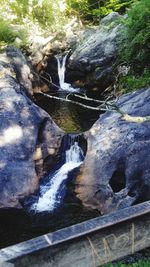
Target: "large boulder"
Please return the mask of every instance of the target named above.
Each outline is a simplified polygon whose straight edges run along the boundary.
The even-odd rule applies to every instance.
[[[118,43],[118,39],[120,35],[120,29],[123,27],[119,24],[119,20],[121,16],[118,13],[114,12],[103,18],[99,27],[95,29],[89,29],[85,31],[82,37],[79,41],[77,47],[71,56],[68,65],[67,79],[71,82],[74,82],[79,80],[83,82],[87,88],[92,88],[96,87],[98,89],[102,91],[114,82],[113,65],[115,62],[117,57]]]
[[[102,214],[110,212],[144,201],[149,200],[150,196],[150,121],[140,123],[124,120],[123,119],[120,113],[110,111],[100,116],[100,118],[86,134],[88,144],[88,148],[85,160],[79,175],[76,180],[76,192],[79,199],[87,206],[98,209]],[[130,93],[120,97],[116,104],[123,111],[133,116],[146,116],[150,115],[150,88],[148,89],[143,89],[133,93]]]
[[[0,208],[13,207],[21,207],[20,200],[32,193],[38,188],[39,180],[43,175],[49,164],[49,169],[55,163],[63,134],[63,133],[52,120],[48,114],[32,102],[29,96],[33,95],[31,83],[29,79],[30,69],[24,57],[18,49],[10,49],[12,50],[0,56],[0,135]]]

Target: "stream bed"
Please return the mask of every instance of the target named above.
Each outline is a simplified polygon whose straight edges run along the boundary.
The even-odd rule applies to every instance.
[[[82,206],[81,202],[76,197],[74,190],[72,181],[76,176],[80,166],[83,162],[86,151],[82,150],[80,143],[76,137],[71,137],[72,141],[69,145],[65,146],[65,150],[61,154],[62,160],[41,180],[43,181],[39,186],[39,190],[35,194],[22,201],[23,210],[7,208],[9,209],[0,210],[0,248],[1,248],[50,232],[93,218],[100,215],[97,210],[89,210]],[[57,125],[67,133],[81,133],[90,129],[99,116],[101,112],[85,108],[81,106],[64,101],[60,101],[55,99],[51,99],[45,95],[37,94],[35,97],[35,103],[46,111],[50,115]],[[57,58],[58,65],[59,83],[61,87],[50,94],[65,99],[69,96],[74,101],[86,105],[90,105],[94,106],[96,102],[90,101],[86,102],[86,100],[76,98],[74,94],[83,96],[85,92],[80,90],[79,88],[75,89],[69,84],[65,82],[65,61],[62,61],[62,66]],[[67,60],[65,56],[63,60]]]

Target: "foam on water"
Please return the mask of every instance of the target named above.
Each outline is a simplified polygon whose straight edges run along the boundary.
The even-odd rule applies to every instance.
[[[40,187],[40,196],[38,200],[38,202],[33,204],[31,209],[37,211],[35,212],[52,211],[61,203],[61,194],[59,194],[61,187],[62,182],[68,178],[68,173],[81,165],[83,158],[83,152],[81,148],[79,147],[78,142],[74,142],[66,152],[66,159],[65,163],[61,166],[59,170],[56,171],[53,175],[49,177],[49,182],[45,185]]]
[[[68,55],[67,53],[62,59],[62,63],[60,57],[58,56],[56,56],[57,63],[58,67],[58,71],[59,83],[61,90],[72,92],[76,92],[80,90],[77,88],[73,88],[71,85],[71,84],[65,82],[65,78],[66,66],[67,55]]]

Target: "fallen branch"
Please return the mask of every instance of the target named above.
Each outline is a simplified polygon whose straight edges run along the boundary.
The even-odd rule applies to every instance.
[[[45,93],[40,92],[40,94],[52,99],[56,99],[56,100],[68,102],[82,107],[88,109],[90,109],[96,111],[108,111],[119,112],[117,113],[121,114],[121,119],[126,121],[129,122],[141,123],[150,121],[150,116],[141,117],[139,116],[131,116],[126,113],[125,113],[114,104],[105,101],[101,101],[97,100],[98,102],[102,103],[102,104],[96,107],[94,107],[77,102],[73,100],[68,99],[68,95],[67,98],[63,98],[55,96],[45,94]],[[79,97],[86,100],[87,100],[85,96],[85,98],[81,96]],[[93,99],[92,98],[88,98],[88,100],[93,101]],[[69,95],[71,95],[70,93]]]
[[[49,79],[49,80],[45,77],[43,75],[39,74],[39,77],[43,79],[51,85],[55,86],[57,89],[61,89],[60,86],[57,85],[53,83],[51,78],[50,73],[49,75],[46,71],[45,73],[48,75]]]
[[[83,104],[69,99],[59,97],[45,94],[45,93],[40,92],[40,94],[52,99],[56,99],[56,100],[68,102],[82,107],[85,108],[97,111],[103,110],[105,111],[109,109],[106,108],[101,108],[98,106],[99,107],[94,107]]]
[[[141,123],[150,121],[150,116],[141,117],[139,116],[131,116],[127,114],[124,114],[122,117],[123,120],[130,122]]]
[[[97,99],[90,98],[85,95],[86,96],[76,95],[78,94],[74,94],[72,95],[74,96],[81,99],[88,101],[97,102],[98,103],[102,103],[103,105],[104,101],[100,100],[95,100]],[[68,94],[70,95],[67,96],[71,95],[73,94]]]
[[[75,97],[88,101],[97,102],[95,103],[100,103],[100,105],[96,107],[94,107],[77,102],[73,100],[68,99],[69,96],[71,96],[73,95],[69,93],[66,97],[66,98],[57,97],[57,96],[48,95],[44,93],[40,92],[40,94],[41,94],[52,99],[55,99],[61,101],[69,102],[76,105],[80,106],[84,108],[93,110],[98,111],[112,111],[117,112],[122,115],[121,119],[126,121],[129,122],[141,123],[150,121],[150,116],[140,117],[142,116],[131,116],[124,112],[116,105],[111,101],[108,102],[108,99],[104,100],[105,101],[99,100],[98,100],[85,96],[74,94]],[[61,89],[61,88],[52,82],[50,75],[47,76],[49,76],[49,80],[41,75],[40,74],[41,78],[42,78],[59,89]]]

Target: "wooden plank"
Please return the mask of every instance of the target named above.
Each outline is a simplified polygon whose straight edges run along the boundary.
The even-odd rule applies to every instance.
[[[0,250],[0,259],[4,261],[9,261],[14,264],[15,267],[30,267],[28,266],[36,267],[40,266],[45,267],[51,267],[55,266],[66,267],[88,267],[99,266],[107,262],[112,261],[150,246],[150,201],[138,205],[124,209],[112,214],[96,218],[55,232],[32,239],[10,247],[6,248]]]

